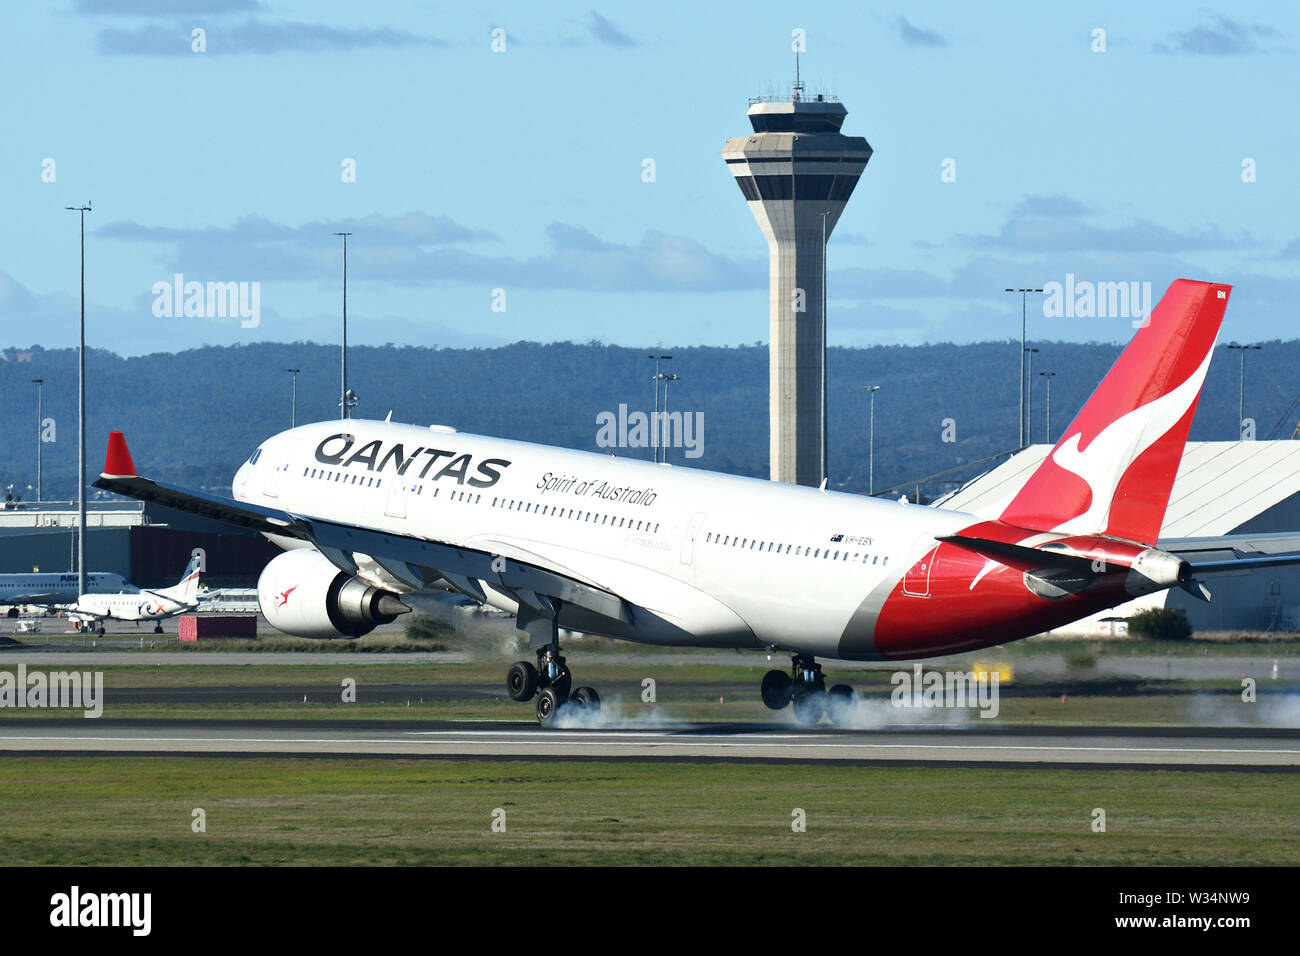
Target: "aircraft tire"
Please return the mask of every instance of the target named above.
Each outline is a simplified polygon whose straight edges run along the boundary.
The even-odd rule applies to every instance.
[[[817,687],[800,684],[796,687],[792,696],[793,712],[797,722],[806,726],[813,726],[817,724],[826,710],[826,692]]]
[[[837,726],[846,726],[851,723],[856,709],[856,694],[851,686],[843,684],[831,686],[826,699],[826,711],[832,723]]]
[[[508,696],[513,700],[519,702],[526,702],[530,700],[536,695],[538,686],[538,674],[536,668],[530,663],[526,661],[517,661],[509,668],[506,681]]]
[[[791,703],[792,680],[790,675],[783,671],[777,670],[770,670],[763,677],[760,690],[763,702],[770,710],[781,710]]]
[[[576,689],[572,694],[571,701],[581,707],[583,713],[593,717],[599,715],[601,706],[599,695],[593,687],[583,686]]]
[[[539,724],[544,728],[552,726],[557,719],[561,706],[561,700],[557,695],[553,687],[546,687],[537,695],[536,713]]]

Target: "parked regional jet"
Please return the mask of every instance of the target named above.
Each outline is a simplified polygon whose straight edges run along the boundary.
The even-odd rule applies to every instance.
[[[304,425],[268,438],[235,473],[232,499],[192,492],[138,476],[122,433],[111,432],[100,488],[255,529],[287,550],[267,564],[258,584],[259,606],[273,627],[296,636],[323,638],[360,635],[408,610],[401,597],[442,586],[514,614],[537,654],[510,667],[506,686],[515,701],[535,699],[538,719],[549,726],[562,707],[597,707],[596,691],[573,685],[559,642],[559,627],[651,644],[784,650],[792,654],[791,672],[771,670],[762,681],[762,698],[774,710],[792,704],[798,721],[816,723],[854,693],[844,684],[827,691],[817,658],[909,660],[983,648],[1043,632],[1144,594],[1178,586],[1209,599],[1197,574],[1298,560],[1249,546],[1224,554],[1225,540],[1193,542],[1182,553],[1157,546],[1157,537],[1231,287],[1179,279],[1169,289],[1046,460],[1013,498],[988,513],[972,514],[457,432],[454,428],[354,420]]]
[[[84,594],[73,604],[59,606],[68,618],[97,625],[99,632],[103,632],[103,621],[109,619],[125,621],[155,621],[154,633],[162,633],[161,620],[196,608],[198,603],[199,560],[197,556],[192,558],[180,580],[175,586],[164,589],[142,589],[137,593],[122,592],[110,594]]]

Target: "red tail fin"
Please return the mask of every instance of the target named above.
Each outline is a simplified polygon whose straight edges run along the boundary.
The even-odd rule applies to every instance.
[[[110,431],[103,474],[110,477],[135,477],[137,474],[128,449],[123,433],[116,431]]]
[[[1149,544],[1156,542],[1230,292],[1231,286],[1180,279],[1174,282],[1051,452],[1000,516],[1006,522],[1034,530],[1109,535]]]

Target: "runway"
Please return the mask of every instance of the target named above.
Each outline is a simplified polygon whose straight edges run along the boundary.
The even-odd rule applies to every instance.
[[[47,754],[307,756],[671,761],[682,762],[822,762],[948,766],[1164,769],[1300,770],[1300,731],[1209,728],[984,728],[859,730],[797,729],[785,726],[683,724],[546,730],[520,722],[403,722],[361,721],[332,724],[315,721],[131,720],[11,719],[0,724],[0,752]]]

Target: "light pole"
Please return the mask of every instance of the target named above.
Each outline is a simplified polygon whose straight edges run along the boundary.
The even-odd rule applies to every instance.
[[[820,437],[821,459],[821,484],[825,484],[828,474],[827,435],[827,374],[826,367],[827,355],[826,256],[827,234],[827,212],[823,211],[821,215],[822,223],[822,234],[821,315],[821,396]]]
[[[291,428],[296,427],[296,378],[301,369],[295,368],[286,368],[285,371],[291,374],[292,378],[291,393]]]
[[[78,468],[77,472],[78,508],[77,561],[78,595],[87,594],[85,543],[86,533],[85,469],[85,344],[84,217],[86,212],[92,211],[91,204],[89,200],[84,206],[75,207],[69,206],[66,210],[80,212],[80,318],[78,372]]]
[[[659,421],[659,382],[661,378],[660,369],[660,360],[672,360],[672,355],[651,354],[647,357],[655,361],[655,374],[652,380],[654,384],[654,415],[651,420],[652,432],[652,453],[654,462],[659,462],[658,443]]]
[[[336,232],[335,235],[343,237],[343,291],[342,322],[340,412],[341,418],[345,420],[349,417],[349,392],[347,382],[347,237],[353,233],[347,232]]]
[[[1038,373],[1040,377],[1045,377],[1046,381],[1046,428],[1045,439],[1048,444],[1052,444],[1051,433],[1051,380],[1057,373],[1048,371]]]
[[[1004,292],[1022,294],[1022,328],[1020,361],[1019,430],[1019,447],[1023,448],[1026,444],[1025,424],[1025,387],[1026,379],[1025,358],[1026,336],[1026,304],[1027,294],[1031,292],[1040,293],[1045,291],[1041,288],[1005,288]]]
[[[669,435],[671,435],[671,427],[669,411],[669,386],[671,382],[679,380],[679,376],[675,374],[667,373],[663,374],[664,384],[664,411],[663,418],[667,425]],[[662,445],[662,458],[665,463],[667,461],[669,445]]]
[[[36,499],[38,503],[42,500],[42,468],[43,450],[42,433],[43,411],[43,378],[35,378],[31,381],[38,385],[38,408],[37,421],[38,425],[37,434],[38,456],[37,462],[38,466],[36,490]]]
[[[1242,440],[1242,433],[1244,429],[1244,363],[1246,352],[1252,350],[1261,350],[1259,345],[1246,345],[1231,343],[1226,348],[1239,351],[1240,357],[1239,415],[1238,426],[1238,441]]]
[[[1025,353],[1027,370],[1026,370],[1028,385],[1026,395],[1026,427],[1025,434],[1028,443],[1032,444],[1032,355],[1038,353],[1039,349],[1035,348],[1025,348]]]
[[[869,496],[874,495],[874,411],[875,393],[880,389],[880,385],[868,385],[863,388],[869,392],[870,401],[869,422]]]

